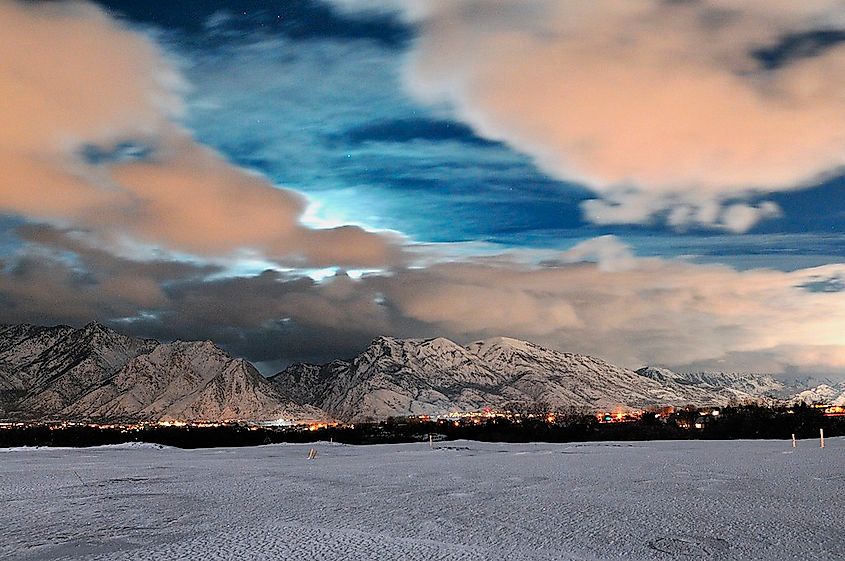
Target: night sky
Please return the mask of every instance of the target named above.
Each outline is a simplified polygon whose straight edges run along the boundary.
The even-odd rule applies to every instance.
[[[845,374],[845,0],[769,0],[372,0],[27,2],[0,0],[0,296],[0,322],[81,325],[95,319],[126,333],[168,339],[211,339],[270,373],[294,360],[323,361],[356,355],[374,336],[447,337],[462,343],[499,334],[523,338],[557,349],[592,354],[631,368],[651,364],[683,369],[745,370],[783,375]]]

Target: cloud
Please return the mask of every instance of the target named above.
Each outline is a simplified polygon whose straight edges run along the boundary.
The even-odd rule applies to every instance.
[[[119,257],[80,241],[73,232],[57,230],[51,227],[26,225],[18,228],[17,233],[24,243],[15,254],[0,262],[0,308],[3,322],[11,323],[24,322],[46,324],[62,323],[83,324],[93,319],[104,321],[136,315],[142,310],[153,310],[165,308],[170,304],[164,286],[174,282],[200,282],[208,276],[221,270],[216,266],[156,259],[140,261]]]
[[[643,223],[660,214],[673,226],[700,224],[741,232],[774,213],[760,205],[729,206],[756,193],[801,189],[845,165],[845,102],[841,86],[845,81],[845,1],[819,0],[798,3],[787,0],[702,0],[690,2],[603,0],[581,2],[574,0],[333,0],[345,11],[388,9],[417,25],[420,34],[409,56],[405,81],[410,91],[426,103],[451,105],[457,115],[485,137],[504,141],[533,156],[542,168],[561,179],[582,181],[601,197],[585,206],[586,216],[599,223]]]
[[[325,361],[355,355],[375,336],[429,337],[442,335],[463,342],[499,335],[515,336],[561,350],[595,355],[627,367],[657,364],[678,368],[737,369],[770,372],[845,373],[845,291],[817,289],[819,281],[845,278],[845,265],[831,265],[788,272],[765,270],[738,271],[723,265],[699,265],[677,260],[638,257],[612,236],[589,240],[569,251],[543,255],[540,264],[529,264],[524,256],[494,255],[467,260],[430,263],[424,268],[398,268],[390,275],[366,275],[354,279],[342,273],[319,282],[271,270],[255,275],[211,278],[218,269],[186,263],[126,260],[76,242],[71,233],[29,226],[19,233],[29,243],[18,259],[9,262],[0,274],[0,310],[5,321],[65,322],[82,325],[94,317],[123,331],[166,339],[211,339],[252,360],[282,364],[295,360]]]
[[[383,288],[387,299],[403,313],[463,338],[510,334],[567,350],[594,354],[628,366],[657,363],[678,367],[698,362],[718,368],[725,359],[740,353],[758,353],[757,365],[763,364],[759,357],[766,357],[766,369],[783,370],[803,364],[804,358],[840,356],[845,344],[842,334],[845,327],[845,297],[840,293],[810,292],[801,287],[811,278],[834,276],[844,270],[840,264],[788,273],[764,270],[740,272],[722,265],[696,265],[674,260],[636,258],[621,255],[626,267],[609,272],[607,263],[564,263],[583,252],[577,249],[562,258],[563,264],[542,269],[491,262],[445,264],[399,275]],[[816,352],[821,348],[838,349],[837,354]],[[827,365],[841,370],[841,363],[834,361]]]
[[[722,213],[721,218],[722,223],[728,230],[736,232],[745,232],[761,219],[775,217],[782,215],[780,209],[774,202],[766,201],[757,206],[737,203],[727,206]]]
[[[469,257],[459,251],[419,255],[425,266],[406,266],[393,240],[351,226],[316,231],[301,225],[305,205],[302,198],[234,165],[194,140],[181,124],[185,83],[154,44],[86,3],[0,3],[0,179],[0,209],[30,223],[16,230],[23,243],[0,264],[0,310],[4,321],[83,324],[95,318],[131,333],[169,338],[210,338],[253,360],[282,362],[305,358],[320,360],[353,355],[375,335],[418,336],[444,335],[464,342],[492,335],[512,335],[564,350],[595,354],[630,367],[654,362],[671,366],[742,364],[772,371],[821,367],[843,370],[845,292],[816,289],[820,280],[845,278],[845,267],[837,265],[787,272],[752,270],[639,257],[612,236],[589,240],[567,252],[541,252],[542,260],[514,254]],[[747,202],[722,183],[681,187],[656,186],[595,187],[606,196],[595,214],[621,212],[640,222],[660,213],[679,227],[694,221],[737,231],[778,210],[766,202]],[[517,82],[499,84],[494,75],[473,75],[479,69],[498,70],[499,62],[469,44],[464,55],[479,57],[464,73],[443,72],[447,92],[466,92],[465,119],[488,135],[521,143],[522,128],[487,107],[497,88],[475,91],[476,79],[492,79],[506,102]],[[537,13],[556,15],[554,3],[500,4],[511,14],[504,18],[479,2],[481,28],[464,15],[454,20],[455,32],[470,30],[495,53],[500,30],[517,44],[559,40],[560,32],[536,32]],[[446,33],[445,38],[458,42],[435,16],[453,4],[420,2],[411,16],[428,21],[417,49],[418,65],[426,61],[428,33]],[[390,273],[353,278],[341,272],[320,282],[285,271],[294,267],[377,267],[390,264]],[[225,259],[244,255],[274,267],[260,274],[233,277]],[[529,139],[557,138],[543,127],[558,121],[528,113],[524,114]],[[784,58],[775,75],[828,56],[837,49],[825,47],[811,56]],[[812,5],[824,16],[827,2],[800,5],[776,4],[775,14],[803,14]],[[574,22],[576,31],[595,19],[591,3]],[[619,19],[619,5],[601,3],[611,23]],[[525,97],[534,107],[536,91],[525,81]],[[643,38],[635,18],[630,21],[635,44]],[[545,141],[536,143],[538,158],[552,145]],[[599,171],[606,161],[585,159]]]
[[[294,192],[273,187],[265,178],[234,166],[212,150],[197,143],[178,123],[184,111],[183,96],[187,87],[176,69],[147,37],[127,29],[91,4],[75,2],[26,4],[8,1],[0,5],[0,152],[0,212],[87,233],[90,242],[126,255],[147,248],[211,258],[232,258],[248,252],[285,265],[310,265],[381,266],[395,258],[394,240],[353,227],[311,230],[300,223],[306,201]]]
[[[561,252],[555,257],[541,261],[541,264],[547,267],[559,266],[565,264],[592,262],[598,265],[599,270],[609,272],[626,270],[636,266],[637,260],[631,248],[612,235],[605,235],[579,243],[567,251]]]

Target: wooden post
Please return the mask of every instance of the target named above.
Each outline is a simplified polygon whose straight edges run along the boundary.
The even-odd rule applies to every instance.
[[[823,448],[825,447],[824,437],[824,433],[823,429],[820,429],[820,447]]]
[[[797,443],[795,434],[793,432],[792,435],[792,447],[795,448],[797,447]]]

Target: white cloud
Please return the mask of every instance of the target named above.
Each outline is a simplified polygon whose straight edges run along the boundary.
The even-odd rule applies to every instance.
[[[721,216],[721,222],[727,230],[737,232],[743,232],[748,230],[761,219],[781,216],[780,208],[773,202],[767,201],[755,207],[750,205],[737,203],[726,207]]]
[[[382,8],[396,11],[419,26],[420,35],[409,57],[406,82],[411,93],[432,104],[447,103],[482,135],[504,141],[535,157],[540,166],[560,179],[582,181],[601,197],[584,206],[587,217],[599,223],[641,223],[665,214],[672,225],[707,224],[734,231],[745,231],[760,219],[773,214],[768,207],[733,206],[721,214],[713,208],[747,197],[752,191],[771,192],[802,188],[845,165],[845,42],[767,69],[753,53],[768,48],[774,53],[785,37],[845,26],[844,0],[789,1],[785,0],[705,0],[685,2],[610,0],[333,0],[345,10]]]

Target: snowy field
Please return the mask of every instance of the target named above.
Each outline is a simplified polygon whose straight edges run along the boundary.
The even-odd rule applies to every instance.
[[[803,441],[795,451],[787,441],[679,442],[511,445],[468,442],[444,443],[432,451],[427,444],[358,446],[316,444],[317,459],[307,460],[309,445],[276,445],[253,448],[186,451],[145,445],[74,449],[0,449],[0,560],[385,560],[752,559],[845,559],[845,439],[829,439],[823,451],[816,442]]]

